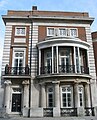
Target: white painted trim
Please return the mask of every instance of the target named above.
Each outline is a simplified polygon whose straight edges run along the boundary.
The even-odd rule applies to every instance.
[[[15,27],[15,36],[26,36],[26,27],[20,26],[22,27],[17,26],[19,27]],[[17,34],[17,29],[24,29],[25,31],[25,33],[23,34],[19,33],[21,34]]]
[[[54,91],[55,93],[54,88],[53,86],[47,86],[47,90],[46,88],[47,92],[47,107],[51,108],[49,106],[48,97],[49,93],[51,93],[53,97],[53,106],[51,107],[54,107]],[[53,92],[48,92],[48,89],[51,88],[53,89]]]
[[[26,38],[14,38],[14,43],[26,43]]]
[[[25,63],[26,55],[26,49],[24,48],[13,48],[13,52],[12,63],[12,67],[14,67],[14,64],[15,52],[22,52],[20,51],[24,52],[24,56],[23,67],[25,67]]]
[[[60,100],[61,103],[61,108],[72,108],[74,106],[73,103],[73,86],[69,85],[62,85],[61,87],[60,85],[60,89],[61,93],[60,91],[61,101]],[[69,86],[71,89],[71,107],[63,107],[63,106],[62,93],[62,87],[68,87]]]
[[[52,73],[54,73],[54,47],[52,45],[52,65],[51,63],[52,67]]]
[[[39,49],[47,48],[53,46],[73,46],[86,49],[89,49],[90,45],[90,44],[86,42],[81,40],[78,38],[73,38],[65,37],[67,38],[63,37],[52,37],[54,38],[49,38],[46,40],[38,43],[37,45]]]

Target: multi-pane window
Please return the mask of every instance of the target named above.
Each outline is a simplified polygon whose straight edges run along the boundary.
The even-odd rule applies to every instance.
[[[75,37],[77,37],[77,29],[76,28],[72,28],[71,30],[70,28],[70,36]]]
[[[47,31],[47,36],[54,36],[54,28],[48,28]]]
[[[24,52],[23,51],[19,52],[20,51],[16,52],[15,51],[14,62],[14,67],[23,67],[24,54]]]
[[[62,36],[67,36],[67,29],[63,28],[60,28],[59,31],[59,35]]]
[[[25,36],[26,32],[26,31],[25,27],[16,27],[15,31],[15,35],[20,36]]]
[[[46,61],[47,73],[51,73],[51,68],[52,62],[52,58],[51,54],[52,56],[51,52],[47,52],[46,55]]]
[[[77,47],[75,47],[76,57],[75,55],[76,59],[76,68],[78,74],[79,72],[79,53],[77,52],[79,52]]]
[[[60,70],[59,68],[60,72],[69,72],[69,68],[71,63],[70,56],[70,49],[67,48],[63,50],[60,50],[60,52],[59,56],[60,54],[59,59],[59,64]]]
[[[24,66],[25,60],[24,55],[24,51],[14,51],[13,54],[13,64],[12,62],[13,72],[15,74],[22,74],[22,71]]]
[[[48,87],[48,92],[47,90],[48,96],[48,107],[53,107],[54,105],[53,106],[54,102],[53,91],[53,87]]]
[[[67,65],[67,67],[70,63],[70,49],[65,49],[65,50],[60,52],[60,65]]]
[[[63,87],[62,88],[62,107],[68,107],[66,108],[71,107],[72,107],[72,87],[70,86],[65,86]]]
[[[74,37],[78,37],[78,32],[77,28],[56,28],[50,27],[52,28],[47,28],[47,36],[67,36]]]
[[[79,89],[78,93],[79,91],[79,105],[80,107],[83,106],[83,87],[80,86]]]

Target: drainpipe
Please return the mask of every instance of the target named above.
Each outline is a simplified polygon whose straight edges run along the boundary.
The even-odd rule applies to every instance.
[[[32,20],[29,15],[28,18],[30,20],[31,24],[31,39],[30,52],[30,74],[29,87],[29,106],[28,117],[30,117],[30,112],[31,100],[31,67],[32,55],[32,36],[33,28],[32,30],[33,24]]]

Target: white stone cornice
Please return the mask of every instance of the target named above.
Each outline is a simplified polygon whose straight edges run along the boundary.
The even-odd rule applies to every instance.
[[[61,82],[59,81],[52,81],[53,84],[59,84]]]
[[[37,44],[38,48],[38,49],[49,48],[47,47],[58,46],[69,46],[67,45],[71,46],[75,46],[78,47],[79,45],[80,48],[89,49],[90,45],[90,44],[86,42],[81,40],[82,39],[71,37],[57,37],[59,36],[55,37],[46,38],[45,41],[40,42]]]

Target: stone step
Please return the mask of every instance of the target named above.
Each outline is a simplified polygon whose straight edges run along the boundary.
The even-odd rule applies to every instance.
[[[11,120],[97,120],[97,117],[90,116],[86,117],[50,117],[36,118],[30,118],[17,116],[11,116],[8,118],[4,118],[4,120],[6,120],[10,119]],[[3,120],[3,119],[0,118],[0,120]]]

